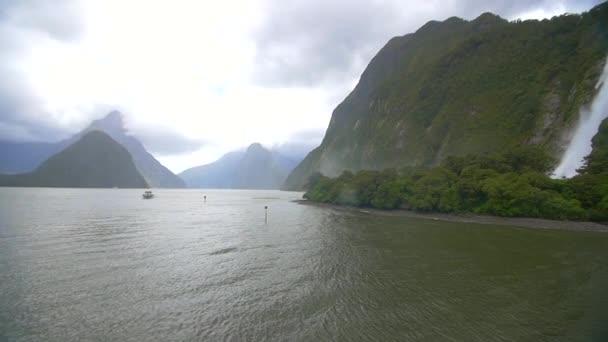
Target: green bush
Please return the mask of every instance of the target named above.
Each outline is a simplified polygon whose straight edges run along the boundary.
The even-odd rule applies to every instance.
[[[569,220],[583,220],[608,221],[608,174],[583,174],[571,179],[551,179],[543,172],[548,170],[549,160],[541,149],[534,147],[521,147],[504,153],[482,156],[450,157],[439,167],[428,169],[411,169],[375,171],[344,172],[338,177],[332,179],[319,174],[313,175],[309,181],[309,189],[303,196],[312,201],[362,207],[385,209],[407,209],[429,212],[472,212],[511,217],[530,217]]]

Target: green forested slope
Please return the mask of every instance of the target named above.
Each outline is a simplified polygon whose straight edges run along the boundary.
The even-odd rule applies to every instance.
[[[487,12],[471,22],[453,17],[442,22],[429,22],[414,33],[391,39],[371,61],[354,90],[334,111],[323,142],[291,173],[284,188],[300,190],[312,173],[319,171],[328,176],[336,176],[343,170],[378,169],[409,166],[436,166],[448,156],[491,153],[522,144],[536,144],[556,157],[564,147],[566,134],[576,123],[580,108],[591,100],[608,51],[608,4],[604,3],[581,15],[565,15],[542,21],[509,22]]]
[[[600,126],[598,133],[594,137],[592,141],[592,151],[590,155],[585,158],[585,164],[579,171],[583,174],[603,174],[608,175],[608,120],[605,119]],[[608,108],[606,108],[607,112]]]

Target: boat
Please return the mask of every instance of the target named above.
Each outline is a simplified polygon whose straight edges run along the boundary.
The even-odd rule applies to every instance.
[[[146,191],[142,194],[142,198],[145,199],[152,199],[154,197],[154,193],[153,195],[152,191]]]

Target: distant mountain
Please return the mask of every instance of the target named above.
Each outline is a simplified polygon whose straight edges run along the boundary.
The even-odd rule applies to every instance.
[[[14,174],[19,173],[29,172],[33,170],[49,157],[65,148],[69,144],[67,140],[56,143],[42,143],[18,142],[0,141],[0,173]]]
[[[0,142],[0,172],[7,173],[17,173],[30,172],[52,155],[62,150],[76,141],[86,133],[95,130],[99,130],[105,132],[129,151],[137,168],[151,187],[176,188],[185,188],[185,183],[178,177],[156,160],[134,136],[128,135],[124,127],[121,112],[113,111],[103,118],[92,122],[86,129],[68,139],[53,143],[24,143]]]
[[[298,162],[298,160],[293,160],[275,151],[268,150],[258,143],[254,143],[245,151],[234,151],[223,156],[215,162],[186,170],[179,174],[189,187],[198,188],[223,188],[246,189],[279,189],[288,175]]]
[[[127,149],[130,153],[136,166],[151,187],[172,188],[181,188],[185,187],[185,182],[164,166],[149,153],[138,139],[131,135],[128,135],[124,127],[121,113],[117,111],[113,111],[102,119],[93,121],[89,127],[79,134],[80,135],[92,130],[100,130],[106,132],[115,140]]]
[[[239,164],[245,153],[244,151],[235,151],[226,154],[216,161],[212,163],[191,168],[186,170],[177,175],[184,180],[188,187],[199,188],[229,188],[233,187],[233,181]]]
[[[11,175],[0,175],[0,186],[68,187],[110,188],[114,187],[127,188],[144,188],[149,186],[137,169],[129,152],[106,133],[99,131],[89,131],[79,139],[64,150],[52,156],[31,173]]]

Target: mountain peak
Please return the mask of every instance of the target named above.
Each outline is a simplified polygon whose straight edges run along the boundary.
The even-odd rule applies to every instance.
[[[507,23],[509,22],[498,15],[495,14],[490,12],[486,12],[484,13],[483,13],[473,20],[473,23],[495,24],[496,23]]]
[[[141,188],[149,186],[138,170],[129,152],[121,145],[106,133],[98,130],[91,130],[83,135],[75,142],[59,152],[53,155],[32,172],[23,174],[14,175],[0,179],[4,186],[8,185],[13,186],[76,187],[99,188],[110,188],[114,187],[129,188]]]
[[[106,115],[106,116],[100,119],[96,120],[95,119],[91,125],[91,128],[98,128],[102,130],[106,130],[112,132],[120,131],[124,131],[124,125],[123,116],[121,112],[114,110]]]
[[[266,150],[261,144],[256,142],[257,143],[252,143],[247,149],[247,153],[250,153],[262,151]]]
[[[120,111],[116,110],[114,110],[107,114],[102,120],[121,121],[122,123],[122,114]]]
[[[241,150],[229,152],[213,163],[194,167],[184,171],[179,174],[189,187],[204,188],[262,189],[279,189],[289,173],[295,166],[297,162],[282,155],[278,152],[269,150],[259,143],[252,143],[245,151]]]
[[[124,126],[123,114],[119,111],[115,110],[107,114],[101,121],[114,125],[122,127]]]
[[[503,24],[508,24],[508,21],[504,19],[499,16],[489,12],[485,12],[479,16],[471,22],[473,26],[474,31],[479,32],[485,32],[489,30],[494,28],[499,27]]]
[[[505,20],[500,17],[500,16],[490,12],[484,12],[475,19],[476,20]]]

